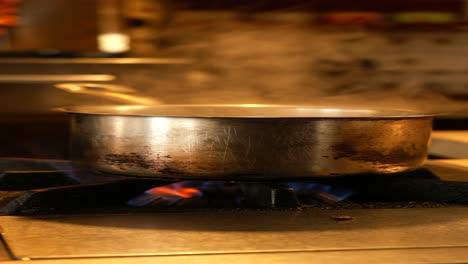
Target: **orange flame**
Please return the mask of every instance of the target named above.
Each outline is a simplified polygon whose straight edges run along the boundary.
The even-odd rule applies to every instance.
[[[175,188],[172,186],[160,186],[162,187],[158,187],[147,190],[147,193],[164,196],[176,196],[181,197],[185,199],[196,197],[201,195],[201,191],[195,188],[187,187]]]
[[[191,186],[187,182],[179,182],[153,188],[146,191],[142,194],[127,201],[127,204],[133,206],[144,206],[155,205],[164,206],[173,205],[177,204],[183,200],[202,196],[202,191],[196,188],[187,186]]]

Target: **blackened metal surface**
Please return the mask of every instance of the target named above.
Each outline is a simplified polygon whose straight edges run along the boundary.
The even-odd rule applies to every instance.
[[[353,190],[353,194],[349,200],[360,203],[371,202],[426,202],[449,203],[468,204],[468,177],[467,173],[462,171],[458,172],[461,176],[455,177],[448,175],[445,179],[445,174],[456,173],[456,170],[450,170],[444,174],[436,174],[427,168],[413,171],[400,173],[392,175],[378,175],[372,174],[351,176],[333,179],[327,182],[332,185]]]
[[[28,114],[4,113],[0,112],[0,125],[2,128],[0,131],[0,156],[17,157],[27,157],[55,159],[64,159],[68,157],[69,149],[68,138],[69,140],[69,127],[66,115],[62,115],[45,113]],[[27,96],[23,89],[12,89],[2,86],[3,93],[1,91],[2,104],[12,104],[14,108],[25,108],[29,107],[28,103],[18,100]],[[7,95],[18,95],[17,100],[12,99]],[[34,98],[34,104],[41,104],[36,101],[42,101]],[[2,105],[3,110],[10,107]],[[37,91],[35,94],[42,93]]]
[[[63,171],[53,170],[47,171],[8,171],[0,172],[0,190],[27,190],[43,188],[61,186],[71,185],[80,183],[78,181],[66,175]]]
[[[72,166],[68,160],[41,159],[35,158],[37,159],[29,158],[0,158],[0,172],[9,171],[48,171],[56,169],[65,170],[71,170]]]
[[[444,119],[442,118],[438,118],[434,119],[434,130],[468,130],[468,118],[464,118],[460,117],[462,118],[448,118]]]
[[[11,214],[44,213],[52,213],[57,210],[64,211],[78,211],[76,210],[103,208],[115,206],[123,206],[131,198],[153,187],[167,183],[150,180],[143,180],[129,180],[91,184],[66,186],[51,188],[30,190],[21,192],[5,193],[4,198],[0,200],[0,214],[5,215]]]

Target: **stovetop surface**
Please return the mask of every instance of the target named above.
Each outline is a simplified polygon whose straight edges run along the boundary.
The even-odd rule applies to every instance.
[[[296,211],[260,211],[254,210],[164,213],[130,214],[62,215],[37,216],[33,217],[15,216],[1,217],[4,238],[15,258],[46,259],[62,258],[144,256],[225,254],[242,253],[274,253],[358,250],[375,250],[416,248],[420,249],[435,248],[446,248],[450,249],[464,247],[468,250],[468,242],[466,238],[468,226],[468,210],[464,207],[451,208],[381,209],[335,210],[311,209]],[[350,217],[347,221],[335,220],[340,216]]]
[[[434,161],[429,163],[419,177],[381,178],[365,178],[366,181],[338,180],[345,186],[365,194],[349,200],[329,203],[322,202],[294,207],[256,207],[241,208],[217,206],[213,207],[135,208],[104,202],[105,207],[85,208],[66,208],[68,203],[77,199],[87,202],[109,196],[99,196],[102,189],[117,192],[119,188],[137,186],[135,193],[148,187],[147,182],[126,180],[109,189],[108,184],[94,183],[98,192],[76,192],[66,198],[49,192],[22,190],[17,182],[17,190],[3,191],[0,202],[13,193],[19,194],[25,200],[9,200],[27,206],[19,211],[10,211],[3,209],[3,214],[14,214],[0,216],[2,243],[0,247],[0,260],[33,260],[38,263],[67,262],[110,262],[115,263],[160,261],[166,263],[221,261],[238,262],[254,261],[272,263],[290,261],[309,263],[311,259],[331,263],[338,262],[342,263],[368,260],[381,263],[426,262],[468,262],[468,201],[467,189],[468,175],[465,169],[446,166]],[[65,202],[55,201],[53,210],[38,210],[36,202],[65,199]],[[48,175],[57,183],[56,172],[51,171]],[[74,186],[77,182],[61,182],[66,186]],[[327,179],[326,184],[335,184]],[[70,207],[80,205],[71,203]],[[97,205],[102,201],[95,200]]]

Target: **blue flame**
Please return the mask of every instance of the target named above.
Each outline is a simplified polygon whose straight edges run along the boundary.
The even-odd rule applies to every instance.
[[[305,204],[316,204],[324,201],[329,202],[340,202],[350,197],[352,193],[351,191],[335,186],[324,184],[305,182],[288,182],[283,184],[283,186],[293,189],[299,201]],[[201,198],[208,189],[213,190],[220,193],[221,195],[226,192],[226,188],[235,187],[239,187],[243,184],[260,184],[258,183],[243,183],[214,181],[185,181],[169,184],[164,186],[175,190],[179,190],[182,188],[194,188],[200,191],[199,194],[188,199],[194,199]],[[187,199],[176,195],[153,193],[150,189],[140,195],[128,200],[127,204],[131,206],[141,207],[142,206],[167,206],[176,205]],[[232,199],[235,199],[237,205],[241,206],[243,197],[243,193],[242,188],[238,188],[238,194]],[[264,184],[268,187],[268,182]],[[273,189],[276,187],[270,187]]]
[[[339,202],[344,200],[348,198],[352,195],[351,191],[335,187],[331,185],[314,183],[296,182],[287,182],[287,186],[295,190],[298,194],[303,193],[308,193],[325,194],[335,202]],[[309,202],[313,202],[313,199],[310,199]]]

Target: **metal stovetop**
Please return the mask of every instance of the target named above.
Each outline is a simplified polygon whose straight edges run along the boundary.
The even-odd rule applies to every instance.
[[[267,211],[196,212],[125,215],[116,214],[100,215],[25,217],[1,217],[1,223],[5,240],[15,258],[39,260],[53,259],[129,257],[152,257],[157,260],[164,256],[181,256],[197,258],[208,256],[215,259],[223,255],[232,255],[236,254],[237,258],[247,260],[254,254],[267,259],[279,253],[287,256],[297,252],[303,255],[330,252],[354,253],[355,257],[361,257],[369,252],[386,251],[388,255],[395,250],[424,251],[431,249],[443,249],[447,252],[454,252],[464,248],[457,260],[468,261],[468,242],[466,237],[468,228],[468,208],[419,208],[417,209],[371,209],[347,210]],[[337,215],[349,215],[353,220],[341,222],[331,219]],[[419,259],[434,261],[426,251]]]
[[[468,207],[461,205],[450,205],[437,208],[355,209],[328,209],[320,208],[260,210],[250,209],[189,210],[176,212],[157,211],[140,213],[72,214],[55,214],[23,216],[0,216],[3,244],[0,248],[0,261],[31,260],[37,263],[76,263],[118,263],[153,262],[176,263],[189,262],[193,263],[222,262],[243,263],[247,262],[270,263],[295,262],[299,263],[322,262],[333,263],[354,262],[403,263],[412,262],[433,263],[468,262]],[[435,170],[452,172],[444,174],[449,181],[467,180],[468,175],[462,166],[453,167],[442,162],[430,161],[437,164]],[[343,217],[348,221],[337,221]]]

